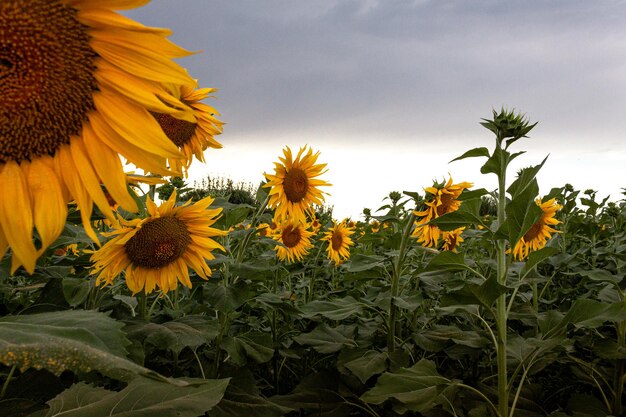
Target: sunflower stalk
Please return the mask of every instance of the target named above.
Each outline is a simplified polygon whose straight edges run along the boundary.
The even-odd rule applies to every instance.
[[[254,233],[254,228],[256,226],[258,219],[263,213],[267,207],[270,199],[269,193],[263,202],[253,216],[250,222],[251,228],[245,236],[237,251],[237,255],[235,260],[237,264],[241,263],[247,247],[250,241],[251,237]]]
[[[391,286],[391,295],[389,311],[389,316],[387,340],[387,346],[389,354],[395,352],[395,342],[396,330],[397,312],[398,310],[395,302],[395,298],[398,294],[400,277],[403,266],[404,258],[408,241],[410,237],[413,224],[416,218],[413,210],[411,210],[401,240],[398,255],[394,262]]]

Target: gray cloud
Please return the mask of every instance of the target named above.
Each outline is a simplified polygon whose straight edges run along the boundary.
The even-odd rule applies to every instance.
[[[549,139],[555,144],[584,146],[586,140],[594,140],[594,146],[625,150],[626,119],[623,115],[626,104],[626,4],[615,1],[477,1],[333,0],[307,1],[267,0],[261,1],[153,0],[150,4],[127,14],[147,25],[173,28],[175,43],[203,52],[180,62],[205,86],[219,87],[217,106],[227,124],[224,143],[297,134],[328,140],[339,138],[348,142],[406,141],[427,142],[438,138],[460,144],[488,134],[478,125],[479,119],[490,115],[491,107],[514,106],[540,122],[535,135]]]

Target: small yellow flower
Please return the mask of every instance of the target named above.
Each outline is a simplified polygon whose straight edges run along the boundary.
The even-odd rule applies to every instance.
[[[345,220],[337,224],[335,221],[333,228],[332,226],[321,240],[328,241],[328,258],[335,262],[336,266],[340,264],[345,260],[349,259],[350,255],[349,247],[354,245],[354,243],[350,236],[355,232],[354,228],[350,228]]]
[[[464,240],[461,235],[465,228],[466,227],[461,227],[451,231],[446,231],[442,232],[442,239],[443,241],[442,250],[447,251],[452,251],[456,252],[456,248],[459,244],[463,242]]]
[[[541,198],[537,198],[535,203],[541,208],[542,213],[539,219],[524,235],[515,245],[513,249],[513,257],[521,261],[528,257],[530,252],[539,250],[545,246],[552,233],[559,233],[552,227],[560,223],[555,217],[556,212],[563,207],[557,203],[555,197],[543,203]]]
[[[319,152],[314,153],[311,148],[302,147],[294,160],[290,147],[283,149],[284,157],[279,158],[281,162],[275,162],[275,174],[264,174],[268,182],[263,187],[271,187],[269,193],[270,199],[267,207],[275,209],[275,218],[278,223],[288,218],[297,221],[305,222],[307,213],[312,219],[314,216],[312,204],[322,205],[324,201],[324,194],[318,187],[331,185],[325,181],[316,178],[325,173],[326,164],[316,164]]]
[[[122,225],[103,235],[113,237],[90,257],[94,265],[92,274],[97,276],[96,285],[112,284],[115,278],[124,271],[128,288],[135,294],[143,290],[146,294],[150,293],[157,287],[164,292],[174,290],[180,282],[191,289],[191,284],[188,268],[192,268],[198,276],[206,280],[212,273],[205,259],[214,260],[213,249],[225,249],[211,237],[224,236],[226,232],[211,227],[220,216],[222,208],[208,209],[213,200],[210,196],[190,205],[191,201],[176,207],[176,190],[167,201],[158,207],[148,197],[147,204],[149,218],[126,221],[122,220]]]
[[[427,225],[430,221],[443,215],[458,210],[462,203],[458,198],[464,190],[472,186],[472,183],[467,182],[463,182],[456,184],[452,183],[451,176],[445,185],[437,185],[437,184],[424,190],[433,197],[425,203],[426,209],[422,211],[414,211],[415,216],[420,217],[412,234],[413,237],[417,238],[419,243],[426,247],[437,247],[442,233],[438,227],[433,225]]]
[[[278,258],[282,261],[288,260],[289,262],[300,261],[307,255],[309,250],[313,245],[310,239],[313,234],[308,228],[307,224],[291,220],[286,220],[277,227],[272,236],[277,241],[285,246],[277,245],[275,248]]]

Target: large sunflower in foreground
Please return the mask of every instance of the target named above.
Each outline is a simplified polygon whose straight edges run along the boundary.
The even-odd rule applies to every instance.
[[[536,202],[542,211],[540,218],[524,235],[515,245],[513,249],[513,257],[521,261],[525,259],[531,251],[539,250],[545,246],[552,233],[558,232],[552,227],[560,223],[555,217],[556,212],[562,208],[554,198],[543,203],[540,197]]]
[[[354,227],[349,227],[345,220],[334,224],[325,235],[322,240],[328,241],[328,258],[334,261],[337,266],[345,260],[349,259],[350,255],[349,247],[354,245],[354,243],[350,236],[355,233]]]
[[[318,187],[327,186],[331,184],[316,178],[326,172],[326,164],[316,164],[319,152],[313,153],[312,149],[301,148],[294,161],[290,147],[283,149],[284,157],[279,157],[280,161],[275,163],[275,175],[264,174],[268,181],[263,187],[270,187],[268,207],[275,208],[275,219],[279,222],[288,218],[292,220],[305,222],[307,212],[312,219],[314,216],[312,204],[321,205],[324,201],[324,194]]]
[[[414,215],[421,219],[416,222],[416,226],[412,233],[413,237],[417,238],[419,243],[426,247],[437,247],[442,231],[436,226],[427,224],[432,220],[445,214],[458,210],[462,202],[458,199],[464,189],[470,188],[473,184],[468,182],[463,182],[456,184],[452,184],[452,178],[450,177],[446,184],[435,184],[431,187],[426,188],[425,191],[430,198],[425,204],[426,208],[421,211],[415,211]]]
[[[214,108],[201,102],[216,90],[212,88],[195,89],[195,85],[184,85],[168,83],[164,86],[173,96],[189,107],[192,111],[196,121],[192,122],[178,118],[171,114],[154,112],[152,113],[155,118],[167,136],[183,153],[184,158],[178,159],[169,159],[169,163],[174,171],[186,172],[190,165],[194,156],[201,162],[205,161],[203,152],[208,148],[219,148],[223,146],[213,138],[222,132],[223,123],[215,117],[218,113]]]
[[[272,237],[284,246],[278,245],[275,248],[278,258],[282,261],[288,260],[290,263],[296,260],[301,261],[303,257],[307,255],[309,250],[313,245],[310,239],[314,232],[308,231],[309,225],[301,222],[290,220],[286,220],[273,231]]]
[[[211,274],[211,270],[206,263],[206,259],[214,259],[212,249],[225,249],[211,237],[224,236],[226,232],[211,227],[219,217],[222,208],[209,209],[213,200],[210,196],[190,205],[191,201],[176,207],[176,192],[174,191],[167,202],[158,207],[147,197],[148,218],[128,221],[122,220],[122,226],[103,235],[114,237],[93,254],[91,259],[94,264],[92,274],[97,276],[96,285],[112,284],[115,278],[124,271],[127,286],[134,294],[143,291],[150,293],[157,287],[165,293],[176,288],[179,281],[184,285],[191,288],[188,268],[191,267],[197,275],[206,280]]]
[[[65,224],[68,202],[73,199],[79,208],[85,229],[92,239],[98,240],[89,222],[94,202],[111,221],[113,215],[102,189],[101,183],[123,208],[133,211],[138,208],[127,191],[126,180],[118,153],[142,169],[159,174],[172,174],[166,168],[166,159],[180,157],[180,151],[165,135],[149,111],[169,114],[195,121],[190,109],[162,88],[161,83],[193,83],[187,72],[171,60],[189,53],[166,40],[169,30],[146,27],[111,10],[131,8],[145,4],[144,0],[1,0],[0,5],[0,199],[0,257],[10,246],[13,254],[12,271],[22,264],[30,274],[34,269],[37,257],[58,237]],[[34,228],[42,242],[36,246],[33,242]]]

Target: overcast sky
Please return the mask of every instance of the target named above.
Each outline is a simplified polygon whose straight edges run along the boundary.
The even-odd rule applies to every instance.
[[[390,190],[420,191],[450,173],[456,181],[470,181],[492,190],[496,179],[479,174],[480,160],[446,163],[470,148],[480,146],[493,147],[493,136],[478,123],[501,106],[517,109],[539,123],[527,140],[517,142],[515,150],[528,150],[513,169],[539,163],[546,154],[551,154],[539,177],[542,192],[569,182],[579,189],[594,188],[616,200],[626,185],[626,3],[622,1],[555,1],[261,0],[156,0],[127,14],[144,24],[173,29],[173,42],[200,53],[180,61],[203,87],[218,87],[217,99],[211,101],[227,124],[219,140],[225,148],[207,151],[207,165],[193,163],[191,179],[220,175],[239,181],[260,182],[264,171],[269,173],[285,145],[295,148],[308,144],[321,151],[320,162],[328,162],[328,173],[323,177],[334,184],[326,201],[335,207],[335,217],[358,217],[364,206],[376,209]]]

